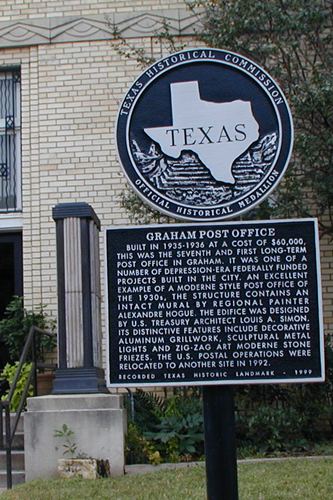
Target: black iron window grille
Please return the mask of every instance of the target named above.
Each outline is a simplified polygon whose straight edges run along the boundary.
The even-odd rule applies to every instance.
[[[12,71],[0,71],[0,212],[9,212],[16,211],[21,209],[21,163],[20,159],[21,147],[20,86],[20,74],[18,70]]]

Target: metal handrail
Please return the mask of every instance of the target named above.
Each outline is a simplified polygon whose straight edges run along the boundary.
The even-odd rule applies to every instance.
[[[7,485],[7,489],[12,489],[12,445],[15,435],[21,414],[25,406],[30,386],[33,385],[33,395],[37,397],[37,373],[36,350],[36,334],[53,337],[52,333],[43,330],[38,327],[33,325],[30,329],[24,346],[22,351],[17,369],[6,400],[0,400],[0,449],[4,449],[6,453]],[[14,420],[13,425],[11,425],[10,412],[11,403],[24,365],[27,360],[29,353],[31,353],[31,369],[26,381],[24,388]],[[3,415],[3,411],[5,415],[5,441],[4,443]]]

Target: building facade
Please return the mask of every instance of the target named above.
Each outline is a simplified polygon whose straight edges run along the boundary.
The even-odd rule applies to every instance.
[[[193,33],[194,16],[188,12],[183,1],[134,0],[130,2],[110,0],[105,2],[80,0],[42,2],[36,0],[28,2],[5,1],[0,8],[0,93],[1,107],[0,130],[0,247],[1,253],[0,316],[12,295],[24,295],[25,305],[29,310],[45,304],[50,314],[57,315],[55,225],[52,219],[52,207],[61,202],[84,201],[92,205],[102,222],[103,227],[128,223],[126,211],[121,207],[120,197],[125,185],[115,148],[115,124],[119,105],[128,86],[135,78],[139,69],[135,57],[126,60],[119,50],[118,36],[124,37],[131,46],[144,49],[148,55],[159,58],[162,54],[161,45],[155,34],[162,30],[166,18],[172,33],[182,35]],[[103,253],[103,238],[101,234],[102,257]]]
[[[165,52],[157,35],[167,21],[170,33],[180,36],[184,43],[193,44],[193,34],[198,18],[186,8],[183,0],[106,0],[33,0],[29,2],[6,0],[0,8],[0,219],[0,316],[12,294],[23,294],[28,310],[45,304],[49,313],[57,315],[55,226],[52,216],[52,207],[59,203],[84,201],[92,205],[102,223],[102,228],[129,223],[128,215],[121,204],[121,196],[126,183],[115,149],[115,125],[118,109],[127,88],[141,70],[135,57],[126,58],[120,49],[119,34],[131,46],[145,51],[151,57],[160,58]],[[322,240],[321,244],[324,320],[326,331],[333,332],[333,250],[329,240]],[[104,240],[101,232],[101,256],[104,256]]]

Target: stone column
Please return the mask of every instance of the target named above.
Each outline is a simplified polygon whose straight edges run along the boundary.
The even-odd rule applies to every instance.
[[[106,392],[104,373],[102,367],[101,346],[102,342],[100,302],[101,302],[100,285],[99,236],[100,222],[92,207],[86,203],[62,203],[53,208],[53,218],[56,223],[58,299],[58,367],[54,383],[53,394],[93,393]]]

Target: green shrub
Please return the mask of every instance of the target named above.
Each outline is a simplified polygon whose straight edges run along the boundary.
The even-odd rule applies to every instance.
[[[332,336],[327,335],[325,339],[326,347],[326,381],[322,383],[244,386],[238,388],[236,393],[237,437],[239,449],[263,453],[299,451],[312,448],[314,444],[319,444],[332,439],[333,425],[333,361]]]
[[[137,425],[132,422],[129,422],[128,427],[126,438],[125,451],[126,464],[149,463],[156,465],[161,462],[161,457],[160,453],[154,446],[152,442],[145,438],[140,430]]]
[[[15,296],[5,310],[4,317],[0,322],[0,340],[7,346],[10,358],[10,362],[13,363],[18,360],[22,352],[27,336],[32,325],[36,326],[44,330],[54,331],[55,327],[55,322],[46,315],[45,310],[45,306],[40,306],[39,311],[27,311],[23,305],[23,298]],[[37,359],[43,360],[44,356],[44,351],[49,351],[53,349],[56,343],[55,337],[37,335],[36,347]]]
[[[333,360],[332,337],[326,337],[326,382],[317,384],[259,385],[249,385],[239,386],[235,392],[236,412],[236,430],[239,456],[248,456],[279,453],[299,452],[313,449],[313,447],[332,440],[333,422]],[[177,389],[176,394],[171,397],[162,398],[152,393],[139,391],[134,394],[134,427],[130,430],[128,438],[128,457],[132,454],[136,461],[149,462],[155,453],[163,461],[190,460],[200,458],[203,454],[204,449],[202,403],[199,389]]]
[[[183,393],[167,398],[162,398],[153,393],[146,392],[138,390],[134,395],[134,408],[135,426],[131,421],[127,438],[127,460],[154,463],[158,460],[172,462],[200,457],[203,453],[203,421],[201,399],[196,395],[184,397]]]
[[[268,453],[280,451],[294,451],[306,448],[307,443],[303,433],[305,417],[301,415],[293,408],[274,408],[264,405],[256,410],[252,415],[246,415],[239,418],[237,424],[237,436],[240,447],[246,447],[255,449],[261,453]]]
[[[158,423],[162,415],[164,414],[166,406],[165,399],[154,393],[145,391],[139,389],[130,396],[133,398],[134,411],[134,415],[130,414],[132,410],[130,398],[126,399],[127,412],[132,420],[133,417],[137,428],[143,432],[149,429]]]
[[[172,462],[181,460],[185,457],[199,458],[203,453],[203,418],[202,413],[189,414],[186,416],[180,416],[176,415],[164,416],[156,427],[155,431],[145,433],[145,437],[155,441],[158,448],[162,450],[162,455],[167,460]]]
[[[32,363],[25,363],[22,368],[21,374],[18,380],[16,388],[14,392],[13,397],[11,402],[10,411],[13,412],[17,411],[24,389],[32,367]],[[7,363],[1,373],[0,377],[8,381],[9,385],[11,386],[15,376],[19,363],[17,362],[13,364]],[[8,389],[6,393],[2,396],[1,400],[6,400],[10,389]],[[28,392],[28,396],[33,396],[33,388],[31,385]]]
[[[262,387],[260,392],[257,388],[248,388],[245,393],[240,389],[236,396],[236,405],[238,409],[236,413],[236,433],[239,448],[253,449],[257,453],[263,453],[299,451],[310,449],[314,443],[319,443],[332,438],[332,406],[329,400],[328,388],[327,384],[300,384],[281,386]]]

